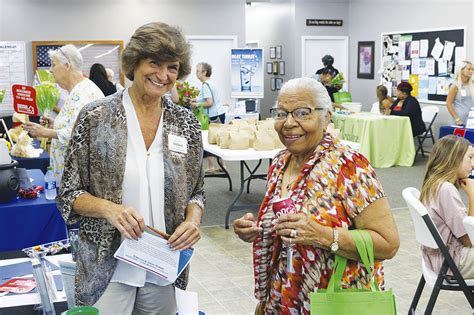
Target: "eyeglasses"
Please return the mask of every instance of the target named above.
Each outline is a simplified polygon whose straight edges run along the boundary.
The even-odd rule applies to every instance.
[[[59,51],[66,59],[69,64],[71,64],[71,62],[68,56],[63,52],[61,48],[57,49],[57,51]]]
[[[296,121],[303,121],[309,119],[310,119],[310,115],[312,111],[321,111],[325,109],[321,108],[316,108],[302,107],[289,112],[280,108],[271,108],[270,111],[272,118],[279,121],[282,121],[286,119],[290,113]]]

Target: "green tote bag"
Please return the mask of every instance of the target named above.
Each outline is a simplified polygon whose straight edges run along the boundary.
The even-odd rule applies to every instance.
[[[339,104],[346,102],[352,102],[352,98],[351,93],[346,91],[341,91],[343,92],[337,92],[333,94],[334,99],[334,103]]]
[[[342,289],[340,285],[342,277],[346,267],[347,259],[339,256],[336,256],[333,272],[327,289],[321,289],[310,295],[311,310],[311,314],[324,315],[397,315],[395,298],[391,290],[384,291],[380,291],[373,276],[370,280],[370,289]],[[366,231],[354,230],[350,232],[362,261],[369,273],[372,274],[372,269],[374,265],[374,259],[373,242],[370,234]]]
[[[201,130],[208,130],[209,126],[209,118],[203,105],[201,104],[199,108],[200,109],[194,109],[193,111],[195,115],[201,126]]]

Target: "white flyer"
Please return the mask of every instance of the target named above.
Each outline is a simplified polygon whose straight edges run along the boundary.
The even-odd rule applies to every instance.
[[[133,265],[157,275],[173,283],[179,275],[186,267],[189,263],[194,253],[194,249],[189,249],[181,251],[172,250],[169,246],[167,240],[152,231],[147,227],[138,240],[130,239],[125,239],[121,244],[114,257],[125,262]]]

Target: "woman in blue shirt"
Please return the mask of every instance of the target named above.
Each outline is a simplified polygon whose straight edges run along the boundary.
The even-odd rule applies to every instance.
[[[215,123],[225,123],[225,110],[222,104],[214,81],[210,78],[212,74],[212,66],[206,62],[197,63],[196,70],[196,75],[202,83],[202,87],[200,93],[196,99],[191,105],[194,108],[198,108],[203,105],[209,117],[209,121]],[[206,171],[207,174],[214,174],[223,170],[215,168],[216,159],[208,155],[208,168]],[[222,159],[219,165],[224,165]]]
[[[219,94],[216,87],[214,81],[210,78],[212,74],[212,66],[205,62],[197,63],[196,70],[196,75],[202,83],[202,87],[200,93],[196,99],[196,101],[191,103],[193,108],[198,108],[202,105],[204,106],[211,122],[216,122],[225,123],[225,111],[220,100]]]

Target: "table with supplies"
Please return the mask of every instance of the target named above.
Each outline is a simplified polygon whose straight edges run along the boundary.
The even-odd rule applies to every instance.
[[[471,142],[471,144],[474,144],[474,129],[469,129],[462,126],[449,125],[447,126],[441,126],[439,130],[439,138],[441,138],[447,135],[454,134],[465,138]]]
[[[247,193],[249,193],[251,180],[256,179],[266,180],[268,165],[265,169],[265,173],[256,174],[264,159],[270,162],[276,154],[283,149],[277,149],[265,151],[257,151],[253,149],[239,150],[222,149],[219,146],[208,143],[208,131],[202,131],[203,149],[207,152],[226,161],[240,161],[240,187],[239,191],[230,204],[227,209],[225,224],[225,228],[228,229],[230,212],[234,211],[238,211],[246,209],[259,209],[260,204],[237,204],[244,191],[246,182],[247,184]],[[358,146],[357,144],[342,140],[342,143],[352,147],[353,149],[358,150]],[[226,170],[224,175],[219,173],[220,177],[227,177],[229,181],[231,191],[231,181],[230,176]],[[248,161],[258,161],[256,166],[252,168],[248,165]],[[216,173],[215,175],[206,175],[206,177],[218,177]]]
[[[258,209],[261,204],[237,204],[244,191],[246,182],[247,184],[247,192],[249,192],[250,181],[253,179],[266,179],[266,174],[258,174],[256,173],[262,162],[265,159],[270,160],[282,149],[277,149],[266,151],[257,151],[253,149],[239,150],[222,149],[216,145],[208,144],[208,134],[206,130],[202,132],[203,145],[204,151],[205,151],[225,161],[240,161],[240,190],[231,202],[227,209],[225,224],[225,228],[228,229],[230,212],[248,209]],[[253,169],[246,163],[249,161],[259,161]],[[224,174],[229,178],[229,182],[231,183],[229,173]],[[265,171],[268,169],[266,166]]]
[[[23,158],[12,156],[10,157],[14,160],[18,161],[19,165],[18,166],[19,168],[34,169],[40,169],[45,174],[50,163],[50,157],[47,151],[43,150],[39,157],[33,158]],[[36,148],[39,148],[40,144],[38,140],[34,140],[32,145]]]
[[[47,200],[43,191],[37,199],[25,199],[19,198],[7,203],[0,203],[0,252],[20,250],[23,248],[67,238],[66,225],[57,208],[55,200]],[[32,184],[44,186],[44,175],[41,170],[37,169],[27,170],[28,175],[32,180]]]
[[[345,140],[360,143],[360,151],[370,162],[373,167],[380,168],[386,168],[394,166],[412,166],[415,156],[415,146],[409,117],[380,115],[371,113],[362,112],[353,114],[344,114],[334,113],[332,116],[335,128],[340,129],[340,137]]]
[[[33,306],[41,303],[40,295],[36,289],[29,293],[17,294],[10,293],[4,296],[0,295],[0,314],[9,314],[11,312],[17,314],[34,314],[38,311],[33,311]],[[0,284],[4,283],[8,278],[21,277],[33,277],[32,272],[31,260],[28,258],[17,258],[13,259],[0,260]],[[71,261],[71,254],[62,254],[60,255],[46,256],[47,264],[51,269],[56,286],[55,297],[54,303],[65,302],[66,300],[66,294],[60,276],[59,260]],[[56,307],[60,307],[59,311],[63,311],[66,306],[60,306],[56,305]],[[20,307],[22,306],[30,306],[28,307]]]

